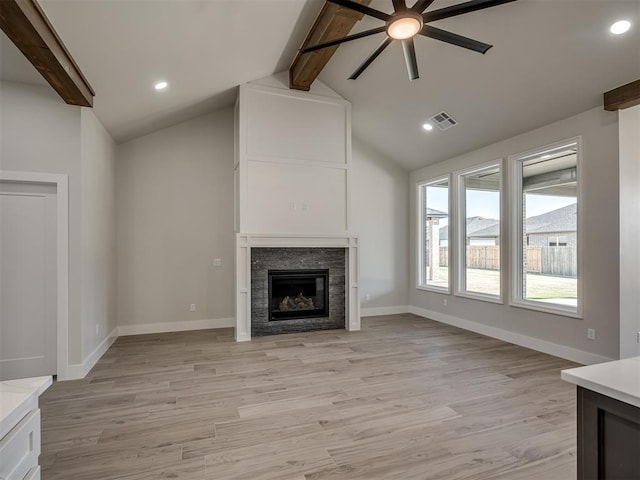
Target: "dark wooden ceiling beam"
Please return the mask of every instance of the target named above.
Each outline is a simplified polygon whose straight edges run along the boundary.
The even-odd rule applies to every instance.
[[[346,36],[357,22],[363,18],[362,14],[326,1],[315,21],[304,42],[302,48],[315,45]],[[290,88],[299,90],[308,91],[315,80],[336,51],[339,45],[304,54],[298,52],[289,70]],[[362,4],[369,5],[372,0],[355,0]]]
[[[59,37],[40,6],[36,0],[0,0],[0,27],[67,104],[92,107],[95,93]]]
[[[605,110],[612,111],[629,108],[640,104],[640,80],[638,80],[604,93],[604,106]]]

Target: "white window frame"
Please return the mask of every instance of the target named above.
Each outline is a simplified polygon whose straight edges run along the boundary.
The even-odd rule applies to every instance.
[[[504,221],[505,217],[504,196],[504,162],[502,158],[455,172],[456,182],[456,206],[455,211],[457,219],[455,240],[456,256],[456,269],[455,296],[473,299],[498,304],[504,304],[504,266],[505,262],[504,247]],[[485,294],[466,290],[466,191],[464,180],[466,176],[496,167],[500,170],[500,200],[499,204],[500,212],[499,244],[500,248],[500,295]]]
[[[522,308],[579,319],[583,319],[583,284],[582,280],[583,264],[583,239],[581,233],[581,227],[583,223],[583,209],[581,204],[583,196],[582,165],[583,150],[582,137],[578,136],[514,155],[509,156],[510,181],[511,229],[511,283],[509,304],[515,307]],[[575,143],[577,147],[576,158],[577,180],[577,225],[576,229],[577,251],[577,308],[555,304],[549,302],[525,300],[524,296],[522,279],[524,274],[523,270],[522,213],[523,209],[522,170],[523,161],[547,151],[555,150]]]
[[[452,290],[452,277],[453,271],[452,264],[453,258],[452,237],[453,233],[452,210],[452,181],[451,174],[447,174],[430,179],[419,181],[416,184],[418,238],[417,247],[417,253],[418,265],[416,279],[416,289],[450,295]],[[424,251],[425,227],[423,206],[426,207],[423,191],[429,186],[441,183],[441,182],[446,181],[448,185],[448,246],[448,284],[446,288],[438,286],[423,284],[421,280],[425,277],[424,264]]]

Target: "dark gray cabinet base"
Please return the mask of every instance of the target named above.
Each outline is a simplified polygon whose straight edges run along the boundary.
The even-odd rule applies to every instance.
[[[631,405],[578,386],[577,390],[578,450],[578,480],[640,480],[640,408]]]

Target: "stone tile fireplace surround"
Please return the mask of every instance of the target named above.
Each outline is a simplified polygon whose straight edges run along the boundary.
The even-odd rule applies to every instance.
[[[360,321],[358,283],[358,238],[354,236],[293,236],[253,235],[237,234],[236,245],[236,341],[248,341],[253,336],[258,336],[324,329],[335,329],[360,330]],[[329,317],[268,321],[268,269],[296,270],[301,268],[306,269],[329,269]]]
[[[329,329],[341,329],[345,327],[345,298],[346,250],[342,248],[288,248],[253,248],[251,252],[251,336],[259,336],[306,331]],[[328,270],[328,295],[329,311],[327,316],[274,320],[270,318],[269,305],[269,271],[280,270],[294,271],[307,270],[322,270]]]

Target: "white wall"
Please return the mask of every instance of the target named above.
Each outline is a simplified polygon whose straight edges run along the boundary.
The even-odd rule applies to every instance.
[[[76,364],[82,362],[81,281],[81,174],[80,155],[81,111],[80,107],[68,106],[48,87],[9,82],[0,82],[0,169],[7,170],[67,174],[69,178],[69,363]]]
[[[411,267],[410,304],[421,312],[434,317],[439,316],[444,319],[469,321],[479,329],[495,329],[538,341],[560,345],[556,353],[590,362],[618,357],[619,333],[619,310],[618,185],[618,125],[616,113],[605,112],[601,107],[561,121],[414,172],[410,175],[411,201]],[[540,147],[579,135],[583,136],[582,189],[583,194],[581,207],[585,213],[585,220],[580,233],[584,240],[581,255],[584,260],[582,273],[584,316],[582,320],[463,298],[423,291],[415,289],[416,243],[417,235],[415,183],[468,167]],[[586,337],[587,327],[596,329],[597,341],[589,341]],[[448,307],[443,306],[443,298],[448,298]],[[502,248],[509,248],[505,241]]]
[[[237,133],[239,233],[309,234],[343,234],[349,231],[349,175],[351,160],[351,131],[350,104],[325,86],[321,93],[290,90],[287,83],[281,83],[284,79],[281,74],[240,86],[237,115],[238,129]]]
[[[619,111],[620,173],[620,328],[620,357],[625,358],[640,355],[640,345],[638,336],[640,331],[640,253],[637,242],[640,238],[640,105],[635,107]]]
[[[355,137],[353,143],[351,174],[351,183],[352,229],[360,238],[360,293],[361,305],[365,313],[370,312],[374,314],[384,310],[367,310],[393,307],[400,307],[408,305],[409,258],[408,241],[409,221],[408,210],[409,194],[408,183],[409,173],[397,164],[388,160]]]
[[[115,219],[114,172],[115,146],[112,139],[90,109],[66,105],[50,87],[8,82],[1,82],[0,87],[0,169],[33,172],[67,174],[69,179],[69,353],[68,364],[81,365],[116,326],[115,269]],[[101,327],[96,334],[96,323]]]
[[[222,110],[131,141],[118,146],[116,175],[118,268],[117,273],[118,322],[125,333],[152,331],[184,322],[223,318],[219,325],[228,325],[226,319],[233,317],[233,259],[235,241],[233,219],[233,111]],[[353,148],[352,210],[353,232],[360,236],[361,291],[363,295],[364,307],[373,308],[408,305],[407,286],[408,172],[356,141]],[[222,260],[222,267],[211,267],[214,257]],[[189,312],[190,303],[196,303],[197,312]],[[364,301],[367,292],[372,300]]]
[[[81,307],[82,329],[82,356],[85,360],[117,326],[116,305],[116,255],[115,182],[115,143],[91,110],[82,108],[81,113],[81,191],[82,195],[81,210],[82,225],[81,230]]]
[[[116,174],[118,271],[117,276],[118,322],[127,334],[161,329],[157,324],[172,325],[196,320],[227,319],[233,316],[233,261],[235,241],[233,219],[233,151],[234,145],[233,110],[224,109],[128,142],[118,146]],[[223,261],[219,268],[210,264],[215,257]],[[196,312],[189,312],[189,304],[196,304]]]

